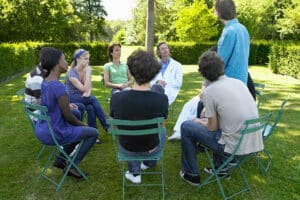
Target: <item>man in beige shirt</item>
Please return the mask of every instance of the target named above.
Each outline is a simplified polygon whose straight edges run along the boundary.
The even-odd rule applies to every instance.
[[[254,100],[245,84],[239,80],[224,76],[224,64],[221,58],[215,52],[209,51],[203,54],[199,60],[199,71],[205,79],[209,80],[210,84],[203,92],[202,96],[205,109],[205,118],[197,118],[192,121],[187,121],[182,124],[181,129],[182,155],[182,168],[180,172],[182,179],[195,186],[200,185],[200,179],[197,162],[197,142],[208,147],[214,152],[213,157],[214,166],[218,167],[222,164],[223,160],[222,154],[231,154],[239,140],[244,121],[250,119],[258,117],[258,111]],[[246,135],[243,140],[236,155],[242,155],[263,150],[262,132],[256,132],[258,133]],[[228,170],[222,170],[219,175],[229,179]],[[205,168],[204,171],[208,173],[212,173],[212,168]]]

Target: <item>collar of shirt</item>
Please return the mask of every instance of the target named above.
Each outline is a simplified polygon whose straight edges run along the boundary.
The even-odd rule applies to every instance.
[[[163,76],[164,74],[164,73],[166,70],[170,62],[170,58],[165,62],[162,61],[162,65],[161,72]]]
[[[235,18],[231,20],[226,23],[225,27],[231,26],[232,25],[236,23],[240,23],[239,22],[237,18]]]

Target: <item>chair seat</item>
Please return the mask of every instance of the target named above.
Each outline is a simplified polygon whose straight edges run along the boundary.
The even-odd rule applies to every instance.
[[[117,157],[119,161],[123,161],[138,160],[159,160],[162,156],[163,151],[159,151],[155,153],[150,156],[149,155],[147,156],[131,156],[130,154],[130,156],[124,153],[120,152],[118,152]]]

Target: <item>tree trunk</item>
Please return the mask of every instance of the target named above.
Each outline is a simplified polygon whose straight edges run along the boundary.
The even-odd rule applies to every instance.
[[[146,50],[149,52],[153,52],[154,40],[154,0],[147,0],[147,16],[146,33],[146,42],[145,40]]]

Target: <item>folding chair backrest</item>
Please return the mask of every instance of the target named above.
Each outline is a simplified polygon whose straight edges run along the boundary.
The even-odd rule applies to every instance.
[[[265,140],[269,138],[275,130],[277,126],[277,125],[281,119],[284,111],[284,109],[288,100],[288,96],[282,103],[280,109],[278,111],[273,124],[268,124],[268,125],[265,130],[263,134],[263,139]]]
[[[262,101],[262,97],[264,93],[263,93],[265,86],[264,84],[260,83],[254,83],[256,97],[257,99],[257,107],[259,108],[260,105]]]
[[[112,119],[108,119],[106,123],[110,124],[109,132],[114,135],[121,135],[136,136],[153,134],[157,134],[161,135],[162,131],[163,131],[163,127],[162,123],[164,122],[164,118],[162,117],[158,117],[160,118],[156,118],[145,120],[126,120]],[[147,126],[149,125],[155,125],[155,127],[146,128],[144,129],[132,130],[128,130],[128,127],[134,127]],[[125,127],[126,125],[126,129],[121,127]]]
[[[54,133],[54,132],[51,125],[51,120],[48,115],[47,112],[48,112],[48,108],[45,106],[38,105],[36,104],[32,104],[27,102],[23,99],[21,102],[24,106],[25,112],[28,118],[31,119],[36,119],[37,121],[39,120],[46,121],[50,132],[51,134],[52,139],[55,145],[60,146],[60,145],[56,139]]]
[[[240,131],[241,136],[238,143],[234,149],[234,150],[232,153],[232,155],[235,155],[239,148],[245,135],[248,134],[256,133],[257,131],[261,131],[261,133],[263,133],[271,118],[272,114],[273,113],[268,113],[258,118],[247,120],[244,123],[244,128]]]
[[[107,122],[110,126],[108,130],[108,132],[112,134],[114,140],[116,140],[116,136],[122,135],[133,136],[137,136],[154,134],[158,134],[159,136],[160,142],[163,131],[163,126],[164,118],[162,117],[158,117],[160,118],[156,118],[145,120],[127,120],[111,119],[107,119]],[[118,147],[118,141],[114,142],[115,148],[116,150],[120,149]],[[132,128],[136,130],[128,130],[130,126]],[[139,127],[137,128],[143,127],[143,129],[138,129],[133,127]]]

